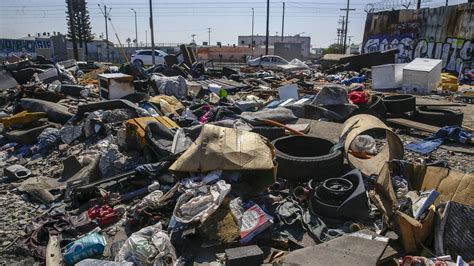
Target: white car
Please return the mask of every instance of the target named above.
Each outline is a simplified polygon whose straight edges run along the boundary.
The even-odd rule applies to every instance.
[[[151,49],[149,50],[139,50],[135,51],[135,53],[131,55],[131,62],[133,63],[137,63],[143,66],[144,65],[152,65],[152,51]],[[160,50],[155,50],[155,65],[165,65],[165,61],[164,57],[168,54]]]
[[[279,56],[271,55],[264,55],[266,56],[261,56],[254,59],[247,60],[247,64],[250,66],[257,67],[261,66],[261,67],[270,69],[273,68],[273,69],[278,68],[278,65],[288,65],[289,63],[288,61],[284,59]]]

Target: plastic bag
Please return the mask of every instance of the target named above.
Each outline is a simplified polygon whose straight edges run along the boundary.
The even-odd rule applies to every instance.
[[[93,256],[102,254],[106,246],[106,242],[105,238],[101,235],[96,233],[92,233],[67,245],[65,249],[64,258],[65,262],[69,265],[72,265],[82,260]]]
[[[374,138],[368,135],[360,135],[356,137],[355,137],[354,141],[351,143],[350,148],[352,151],[360,153],[364,152],[368,154],[372,154],[372,155],[377,153],[376,147],[376,143]]]
[[[223,201],[225,197],[230,191],[231,185],[226,183],[223,179],[208,188],[207,193],[203,193],[198,190],[193,190],[189,189],[178,198],[173,214],[177,221],[183,223],[189,223],[195,221],[203,222],[213,213],[214,213]]]
[[[169,237],[165,232],[161,230],[161,223],[156,223],[158,224],[146,227],[137,232],[132,234],[126,241],[115,258],[115,262],[132,262],[136,265],[174,265],[177,260],[175,250],[171,242]]]

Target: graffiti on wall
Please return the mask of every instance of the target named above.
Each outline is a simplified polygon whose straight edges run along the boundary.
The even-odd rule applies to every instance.
[[[472,12],[474,9],[474,3],[465,3],[463,4],[434,8],[425,8],[418,10],[407,9],[405,10],[395,10],[368,14],[365,26],[362,48],[363,53],[386,50],[396,48],[400,51],[395,60],[399,63],[407,63],[418,57],[424,58],[443,59],[443,69],[447,71],[459,72],[462,62],[474,60],[474,27],[472,27]]]
[[[23,51],[30,52],[34,52],[38,48],[51,48],[51,42],[49,39],[45,40],[41,39],[42,40],[26,40],[4,39],[0,39],[0,51],[5,52],[19,52]]]
[[[369,37],[363,45],[363,53],[387,50],[397,48],[399,52],[396,59],[397,63],[407,63],[418,57],[424,58],[443,59],[443,69],[449,71],[458,72],[463,61],[470,61],[474,60],[474,41],[461,38],[451,37],[446,38],[444,41],[436,41],[432,39],[417,39],[410,35],[400,36],[401,37],[379,36]]]
[[[21,55],[27,54],[35,56],[36,54],[36,49],[48,48],[52,48],[51,40],[47,39],[26,40],[12,39],[0,39],[0,58],[7,58],[12,55],[23,56]]]

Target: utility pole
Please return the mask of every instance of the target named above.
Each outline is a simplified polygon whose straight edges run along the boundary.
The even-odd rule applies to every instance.
[[[254,45],[254,8],[252,8],[252,27],[251,42],[251,46],[253,49]]]
[[[211,32],[211,28],[209,26],[208,31],[208,45],[210,46],[211,45],[210,36]]]
[[[340,45],[340,42],[341,30],[339,27],[337,30],[337,44]]]
[[[266,55],[268,55],[269,41],[269,21],[270,5],[270,0],[267,0],[267,10],[266,27],[266,35],[265,50]]]
[[[136,49],[138,49],[138,42],[137,27],[137,14],[135,10],[133,9],[135,8],[131,8],[131,9],[134,13],[135,17],[135,33],[136,37],[135,39],[136,45]]]
[[[145,43],[145,47],[147,47],[147,38],[148,34],[147,36],[147,30],[145,30],[145,39],[146,37]]]
[[[73,4],[71,0],[67,0],[68,2],[68,10],[70,23],[71,35],[72,39],[73,51],[74,58],[75,60],[79,60],[77,42],[75,28],[75,22],[72,4]]]
[[[351,38],[354,36],[348,36],[348,41],[349,39],[348,44],[351,45]]]
[[[191,37],[192,35],[192,42],[194,45],[195,41],[195,38],[196,34],[192,34]]]
[[[347,7],[344,9],[339,9],[342,11],[346,11],[345,23],[344,32],[343,50],[343,54],[345,54],[346,49],[346,45],[348,29],[349,13],[349,11],[354,11],[357,9],[351,9],[349,8],[350,4],[350,0],[347,0]],[[420,1],[422,0],[417,0]]]
[[[344,54],[343,39],[345,35],[345,16],[342,16],[342,27],[341,29],[340,44],[342,50],[341,53]]]
[[[281,3],[283,4],[282,22],[281,40],[281,42],[283,42],[284,36],[284,28],[285,12],[285,2]]]
[[[338,22],[338,24],[341,24],[341,27],[337,29],[337,43],[342,49],[343,36],[344,32],[345,16],[341,16],[339,17],[343,19],[340,19]]]
[[[152,59],[152,64],[155,65],[155,54],[154,39],[153,22],[153,17],[152,4],[152,0],[149,0],[150,19],[150,23],[151,37],[151,41]]]
[[[109,45],[108,32],[108,20],[111,10],[111,8],[110,7],[108,11],[105,4],[104,6],[104,10],[101,9],[100,4],[98,4],[99,8],[101,12],[104,17],[105,22],[106,36],[106,45],[107,57],[107,61],[110,61]]]

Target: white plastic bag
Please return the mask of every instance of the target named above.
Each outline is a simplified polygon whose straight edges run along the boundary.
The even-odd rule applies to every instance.
[[[211,214],[215,212],[223,201],[225,197],[230,191],[231,185],[226,183],[224,180],[220,180],[215,184],[208,187],[207,193],[203,193],[196,190],[189,189],[178,198],[173,214],[176,220],[182,223],[188,223],[196,221],[204,222]]]
[[[157,224],[143,228],[137,232],[132,234],[126,241],[115,258],[115,262],[132,262],[136,265],[174,265],[177,259],[175,250],[168,235],[163,231],[161,229],[161,223],[157,223]]]

